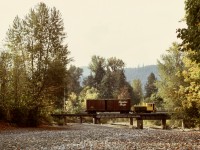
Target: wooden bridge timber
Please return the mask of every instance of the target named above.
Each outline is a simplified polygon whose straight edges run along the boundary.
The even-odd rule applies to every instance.
[[[65,113],[59,114],[52,114],[53,117],[63,118],[64,120],[64,124],[67,124],[67,117],[78,117],[81,123],[83,122],[83,118],[86,117],[92,117],[93,119],[93,123],[95,124],[99,124],[101,119],[104,118],[129,118],[130,120],[130,125],[133,125],[133,119],[135,118],[137,122],[137,128],[139,129],[143,129],[143,120],[161,120],[162,128],[162,129],[166,129],[167,128],[166,124],[166,120],[171,118],[169,114],[170,113],[164,112],[155,112],[153,113],[130,113],[126,114],[114,113],[103,113],[91,114],[85,113],[69,114]]]

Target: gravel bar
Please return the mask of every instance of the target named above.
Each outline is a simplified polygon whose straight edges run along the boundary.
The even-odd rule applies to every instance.
[[[129,128],[129,126],[119,127],[101,125],[87,124],[83,124],[69,124],[66,126],[55,128],[46,129],[30,128],[24,128],[16,129],[12,130],[0,131],[0,149],[3,150],[200,150],[200,131],[188,131],[170,130],[166,130],[146,128],[142,130]]]

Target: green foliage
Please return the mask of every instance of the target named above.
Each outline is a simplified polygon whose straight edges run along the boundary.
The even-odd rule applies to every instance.
[[[145,86],[145,90],[146,94],[145,92],[145,98],[147,98],[151,97],[152,94],[157,92],[157,87],[155,85],[157,79],[156,78],[154,74],[155,73],[151,73],[148,77],[148,78],[147,82]]]
[[[76,67],[71,65],[67,72],[68,72],[67,83],[68,83],[67,85],[68,93],[75,92],[73,93],[79,94],[82,88],[81,87],[80,82],[79,80],[83,72],[83,69]]]
[[[186,12],[185,19],[187,26],[187,28],[178,29],[177,31],[178,33],[178,37],[182,39],[181,50],[185,51],[189,51],[192,50],[193,52],[194,53],[190,54],[190,57],[192,60],[197,62],[200,63],[200,42],[199,44],[200,38],[200,1],[198,0],[186,0],[185,3],[185,8]]]
[[[90,70],[92,71],[92,75],[93,79],[92,86],[97,89],[101,88],[99,86],[105,74],[105,59],[99,56],[92,56],[92,61],[89,66]]]
[[[182,74],[181,74],[184,78],[184,80],[185,84],[180,86],[179,92],[180,98],[181,96],[183,100],[182,103],[182,111],[184,111],[186,117],[191,119],[191,121],[196,122],[193,124],[199,124],[200,126],[200,118],[199,120],[200,112],[200,91],[200,65],[189,59],[190,58],[185,57],[184,59],[184,63],[186,67],[182,72]]]
[[[72,92],[69,96],[66,102],[65,107],[65,111],[68,113],[78,113],[80,111],[81,107],[81,103],[78,98],[76,94]]]
[[[12,106],[12,103],[10,93],[10,89],[9,91],[10,86],[9,79],[10,81],[11,68],[12,64],[11,63],[11,55],[8,53],[3,52],[0,56],[0,110],[1,116],[0,118],[3,119],[9,120],[10,118],[10,110]]]
[[[180,110],[185,114],[185,118],[189,119],[189,121],[193,122],[193,121],[200,126],[200,120],[198,116],[200,115],[200,103],[199,99],[200,99],[199,93],[200,87],[199,85],[200,81],[200,42],[199,44],[200,38],[200,1],[198,0],[186,0],[185,3],[185,10],[186,12],[185,19],[187,26],[186,28],[179,29],[177,30],[178,34],[178,37],[182,39],[181,48],[179,49],[185,52],[184,63],[186,67],[181,73],[180,71],[178,75],[183,76],[185,84],[181,84],[179,91],[178,91],[180,96],[183,100],[181,104],[181,106],[182,106]]]
[[[103,98],[112,98],[113,96],[113,91],[110,89],[113,89],[113,85],[114,85],[112,78],[112,76],[111,72],[107,72],[104,76],[100,84],[100,97]]]
[[[172,117],[175,118],[183,118],[185,127],[194,127],[195,125],[200,123],[199,120],[200,110],[199,93],[200,69],[199,64],[191,60],[189,56],[190,56],[189,51],[184,53],[179,51],[180,47],[177,43],[173,43],[172,47],[168,50],[168,54],[162,56],[162,62],[158,61],[158,67],[160,75],[161,80],[157,82],[158,91],[158,95],[162,97],[164,100],[165,108],[169,109],[168,110],[174,111],[177,113]]]
[[[125,66],[123,61],[114,57],[112,57],[108,59],[107,60],[101,57],[97,56],[93,56],[92,58],[92,62],[90,63],[89,67],[91,71],[91,74],[85,79],[83,83],[84,87],[88,87],[86,86],[92,87],[98,90],[99,92],[99,98],[116,98],[120,97],[125,96],[124,98],[131,98],[129,97],[133,95],[132,93],[134,93],[130,90],[130,86],[126,80],[126,78],[124,72],[124,66]]]
[[[124,85],[125,86],[119,89],[119,93],[117,98],[119,99],[130,98],[131,100],[132,105],[134,102],[134,96],[133,89],[129,83],[128,82]]]
[[[181,103],[182,99],[179,95],[178,92],[180,85],[186,84],[184,83],[184,79],[183,77],[179,75],[179,72],[183,71],[184,67],[184,65],[182,61],[183,54],[180,52],[179,51],[179,46],[177,43],[173,43],[172,47],[168,48],[170,49],[166,51],[169,52],[165,55],[162,55],[161,59],[163,60],[159,61],[158,62],[158,68],[160,77],[160,81],[157,81],[156,86],[157,84],[158,90],[158,96],[162,97],[164,99],[165,107],[166,108],[169,110],[175,111],[174,110],[175,108],[180,107],[181,107]]]
[[[18,17],[14,18],[13,25],[8,29],[5,46],[5,52],[1,54],[1,61],[6,61],[0,65],[0,107],[5,108],[4,115],[6,119],[21,125],[36,125],[50,113],[54,106],[54,102],[59,108],[60,102],[63,98],[63,89],[66,84],[67,70],[67,65],[72,59],[68,58],[69,52],[66,45],[63,44],[65,37],[63,23],[60,12],[54,8],[50,9],[43,3],[39,3],[33,10],[32,8],[23,20]]]
[[[100,94],[98,90],[96,88],[87,86],[85,87],[84,87],[80,94],[79,99],[79,100],[81,103],[81,111],[85,111],[86,109],[86,100],[89,99],[97,99],[101,96],[99,96]]]
[[[149,99],[149,101],[147,99],[147,103],[148,102],[154,102],[157,110],[161,110],[161,111],[165,110],[165,104],[163,98],[158,94],[160,93],[153,93]]]
[[[139,79],[135,79],[135,81],[134,79],[132,84],[134,96],[133,98],[134,104],[139,104],[140,102],[143,98],[142,84],[140,80]]]

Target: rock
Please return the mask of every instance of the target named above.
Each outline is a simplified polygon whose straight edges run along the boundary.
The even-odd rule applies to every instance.
[[[24,129],[8,130],[1,132],[0,137],[0,149],[4,150],[11,149],[21,149],[19,150],[31,149],[35,150],[39,149],[46,150],[50,150],[81,149],[106,150],[104,149],[111,150],[109,149],[117,150],[122,149],[126,150],[142,149],[140,150],[156,149],[160,150],[169,149],[200,149],[200,131],[189,131],[183,132],[176,130],[171,130],[149,129],[151,128],[140,130],[134,129],[127,127],[120,128],[111,126],[87,124],[70,124],[66,127],[60,128],[56,130],[52,128],[44,129]]]

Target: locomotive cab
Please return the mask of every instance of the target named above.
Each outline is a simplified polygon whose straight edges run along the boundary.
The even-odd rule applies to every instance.
[[[156,111],[155,104],[153,103],[143,103],[139,105],[135,105],[132,107],[132,111],[138,113],[148,113],[155,112]]]
[[[155,106],[155,104],[153,103],[146,103],[147,112],[155,112],[156,111]]]

